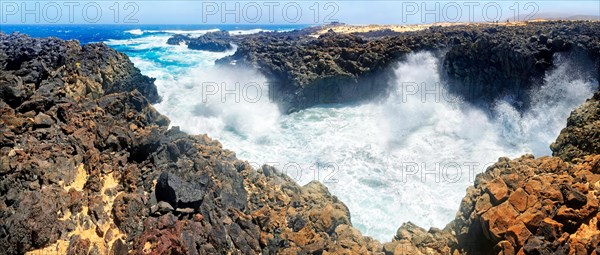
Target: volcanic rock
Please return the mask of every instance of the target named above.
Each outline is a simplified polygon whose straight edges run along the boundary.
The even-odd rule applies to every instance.
[[[227,31],[217,31],[215,32],[210,32],[203,35],[199,37],[189,39],[188,46],[189,49],[210,51],[215,52],[221,52],[229,50],[233,48],[231,44],[232,39]]]
[[[594,154],[600,154],[600,92],[597,92],[591,99],[587,100],[584,104],[573,111],[567,121],[567,127],[562,130],[556,141],[551,146],[553,155],[569,161],[582,158],[587,155]]]
[[[268,166],[255,170],[206,135],[190,136],[175,127],[168,129],[169,121],[152,107],[150,98],[157,99],[153,80],[140,74],[127,57],[101,44],[80,45],[75,41],[63,41],[55,38],[37,39],[18,34],[0,34],[0,113],[0,247],[5,254],[22,254],[27,252],[54,253],[58,250],[68,254],[147,253],[208,254],[280,252],[331,253],[341,252],[366,254],[381,251],[380,244],[352,227],[348,209],[321,184],[314,183],[301,187],[284,174]]]
[[[526,91],[542,82],[546,72],[554,66],[554,54],[560,52],[573,52],[583,62],[591,62],[584,65],[598,77],[600,72],[597,68],[600,57],[600,26],[599,22],[575,21],[528,22],[519,26],[501,26],[494,24],[460,25],[443,27],[437,25],[421,31],[398,33],[382,32],[385,36],[373,37],[368,33],[340,34],[332,32],[323,34],[316,38],[299,32],[266,33],[243,37],[236,40],[237,52],[216,62],[225,65],[231,64],[257,67],[270,81],[270,90],[283,112],[290,112],[317,104],[354,102],[385,96],[390,92],[393,78],[390,71],[398,61],[402,61],[408,53],[426,50],[437,52],[443,61],[442,74],[445,83],[449,84],[448,91],[470,102],[489,106],[497,99],[509,96],[514,97],[518,109],[526,109],[529,104]]]
[[[600,174],[594,173],[596,165],[600,159],[599,155],[585,157],[579,164],[570,164],[558,158],[546,157],[536,159],[531,156],[526,156],[513,160],[502,159],[477,177],[476,184],[468,193],[454,222],[449,225],[457,235],[459,251],[470,253],[490,253],[495,246],[517,251],[523,248],[526,252],[535,250],[552,252],[581,250],[591,252],[599,243],[600,231],[583,231],[591,226],[597,228],[595,220],[598,216],[598,202],[600,198],[596,189],[589,189],[589,180],[596,181],[600,180]],[[505,181],[512,174],[516,174],[518,185],[514,188],[508,187],[508,200],[498,205],[492,205],[484,212],[475,210],[475,206],[467,201],[477,201],[480,196],[486,195],[490,185],[497,185],[495,180],[499,178]],[[577,198],[578,203],[571,202],[567,199],[558,199],[552,190],[561,185],[568,187],[579,187],[576,195],[569,195]],[[572,237],[585,236],[587,241],[583,245]],[[527,188],[531,182],[538,184],[538,188]],[[579,195],[586,197],[586,203],[582,206],[583,199]],[[475,244],[474,248],[467,246],[468,243]],[[563,238],[567,232],[571,237]],[[544,239],[534,238],[542,235]],[[505,239],[509,243],[502,243]]]
[[[431,228],[427,231],[409,223],[402,225],[393,240],[383,245],[352,227],[349,209],[322,184],[315,181],[301,187],[284,173],[266,165],[255,169],[206,135],[189,136],[175,127],[169,128],[169,120],[150,105],[159,100],[153,80],[140,74],[127,57],[102,44],[79,45],[77,41],[64,41],[55,38],[37,39],[18,34],[0,34],[0,198],[0,249],[7,254],[22,254],[27,252],[81,254],[133,253],[218,254],[460,254],[597,254],[600,241],[600,156],[598,150],[599,93],[572,113],[566,127],[552,147],[555,157],[534,158],[531,154],[514,159],[503,158],[476,177],[474,186],[469,187],[455,219],[442,229]],[[396,60],[414,50],[458,48],[447,52],[445,62],[452,79],[463,81],[483,81],[494,90],[513,89],[500,81],[526,82],[540,75],[548,68],[548,54],[572,49],[593,57],[600,53],[595,22],[542,22],[519,27],[478,27],[432,28],[424,32],[408,33],[392,37],[363,38],[358,35],[327,34],[311,39],[301,32],[255,35],[244,41],[232,59],[243,59],[260,67],[273,79],[290,82],[279,87],[293,107],[309,106],[311,93],[320,91],[323,100],[350,100],[373,94],[359,94],[380,85],[357,85],[380,74]],[[498,52],[511,56],[486,56],[489,47],[498,47]],[[493,59],[508,70],[489,69]],[[463,59],[456,49],[465,49],[464,55],[478,59]],[[517,61],[513,64],[501,64],[505,60]]]
[[[167,172],[162,172],[158,179],[156,187],[156,197],[159,202],[163,201],[168,203],[174,208],[189,208],[198,209],[205,193],[206,185],[206,177],[203,184],[201,179],[193,183],[186,182],[180,179],[177,175]]]
[[[176,45],[187,44],[193,39],[188,36],[190,35],[175,34],[167,40],[167,44],[172,45]]]

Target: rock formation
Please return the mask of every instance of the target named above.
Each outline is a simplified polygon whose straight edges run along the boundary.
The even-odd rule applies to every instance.
[[[150,105],[160,100],[152,79],[140,74],[127,57],[101,44],[80,45],[77,41],[63,41],[55,38],[37,39],[18,34],[0,35],[0,241],[0,249],[7,254],[39,253],[82,254],[257,254],[599,254],[600,230],[600,157],[598,153],[600,134],[600,91],[572,113],[565,128],[552,146],[554,157],[533,158],[530,154],[513,160],[502,158],[477,177],[473,187],[469,187],[455,219],[443,229],[425,230],[410,223],[392,223],[401,225],[392,241],[382,244],[353,229],[348,208],[317,181],[301,186],[269,165],[254,169],[206,135],[190,136],[169,125],[169,120]],[[262,45],[264,34],[247,40],[234,57],[255,64],[276,79],[289,79],[298,91],[341,75],[357,82],[371,75],[377,75],[396,59],[415,49],[438,49],[447,44],[467,45],[465,34],[458,40],[442,36],[435,28],[423,33],[407,33],[393,39],[361,38],[354,35],[326,34],[311,41],[300,33],[282,34],[289,39],[274,38],[272,43]],[[591,38],[583,45],[587,23],[567,23],[566,33],[579,27],[580,37],[564,38],[571,48],[581,48],[589,56],[597,56],[597,37]],[[341,82],[330,91],[332,98],[348,99],[347,92]],[[286,60],[300,58],[307,57],[302,75]],[[467,75],[453,78],[475,77],[479,67],[473,66]],[[522,31],[546,30],[544,23]],[[563,23],[547,23],[548,28],[563,27]],[[315,54],[322,56],[321,60],[312,59]],[[298,38],[298,44],[286,42]],[[445,63],[457,63],[448,57]],[[480,33],[505,34],[500,31]]]
[[[209,32],[201,36],[194,38],[187,35],[176,34],[167,40],[167,44],[174,45],[187,44],[189,49],[198,50],[202,50],[216,52],[222,52],[233,49],[233,47],[231,44],[233,41],[233,37],[229,35],[228,31],[218,31],[214,32]]]
[[[558,156],[567,161],[571,161],[576,159],[580,159],[587,155],[594,154],[600,154],[600,91],[581,106],[572,112],[567,122],[567,126],[560,134],[556,142],[551,145],[554,156]]]
[[[167,44],[172,45],[188,44],[191,39],[189,35],[175,34],[167,40]]]
[[[239,47],[236,53],[217,62],[221,64],[235,63],[255,66],[271,80],[273,94],[284,112],[305,108],[315,104],[359,101],[386,94],[390,83],[389,69],[408,53],[422,50],[439,51],[443,61],[443,76],[450,85],[449,90],[470,102],[479,103],[489,103],[506,95],[512,95],[527,108],[527,96],[524,92],[541,82],[546,71],[553,66],[553,53],[569,51],[580,54],[579,59],[590,59],[589,69],[597,68],[600,57],[600,22],[571,21],[565,22],[554,21],[528,23],[524,25],[508,26],[489,24],[462,25],[441,27],[433,26],[426,30],[402,33],[380,32],[337,34],[331,31],[316,38],[300,32],[262,34],[243,38],[236,42]],[[596,69],[596,74],[600,74],[600,69]]]

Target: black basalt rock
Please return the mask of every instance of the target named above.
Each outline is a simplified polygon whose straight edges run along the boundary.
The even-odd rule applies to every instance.
[[[489,108],[496,100],[507,97],[514,98],[515,106],[520,110],[526,110],[529,106],[528,91],[543,84],[545,75],[555,66],[554,57],[557,53],[568,54],[576,50],[583,53],[581,59],[589,58],[593,66],[598,66],[599,44],[598,22],[570,21],[529,22],[521,26],[500,26],[496,24],[443,26],[432,26],[428,29],[404,32],[382,31],[346,34],[329,30],[327,26],[314,28],[323,34],[316,34],[313,29],[310,36],[304,33],[257,34],[252,36],[236,37],[237,53],[219,60],[216,64],[255,67],[269,79],[269,88],[282,112],[291,112],[319,104],[355,102],[385,96],[394,89],[392,79],[388,74],[393,73],[394,64],[405,59],[409,52],[432,51],[440,57],[442,82],[446,84],[448,92],[468,102]]]
[[[215,52],[222,52],[233,48],[230,43],[232,39],[228,32],[224,31],[219,31],[215,32],[211,32],[196,38],[190,40],[188,46],[189,49],[210,51]]]
[[[167,40],[167,44],[172,45],[179,45],[183,43],[186,44],[188,44],[191,39],[188,35],[175,34]]]
[[[158,202],[163,201],[169,203],[174,208],[189,208],[198,209],[202,202],[206,189],[206,183],[202,183],[202,181],[188,182],[184,180],[175,174],[168,172],[163,172],[159,177],[156,186],[156,197]]]

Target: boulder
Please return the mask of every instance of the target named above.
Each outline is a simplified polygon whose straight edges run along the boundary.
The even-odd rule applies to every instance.
[[[174,208],[191,208],[198,211],[204,197],[207,185],[200,180],[193,182],[188,182],[183,180],[175,174],[168,172],[162,172],[159,177],[156,186],[155,194],[158,202],[166,202]]]

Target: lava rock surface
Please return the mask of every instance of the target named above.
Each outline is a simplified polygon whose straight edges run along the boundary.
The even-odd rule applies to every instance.
[[[428,29],[401,33],[386,30],[362,33],[340,34],[330,31],[315,37],[313,28],[302,31],[257,34],[240,38],[236,42],[238,48],[235,54],[218,60],[218,64],[257,67],[270,81],[270,91],[283,112],[289,112],[324,103],[345,103],[371,99],[387,95],[395,78],[390,72],[396,63],[403,60],[408,53],[427,50],[437,52],[442,62],[442,76],[450,92],[471,103],[491,105],[495,99],[512,96],[520,109],[528,108],[527,90],[541,84],[547,71],[554,67],[553,54],[560,52],[571,52],[577,56],[596,77],[600,74],[598,62],[600,58],[600,23],[592,21],[549,21],[542,22],[515,23],[515,25],[479,24],[448,26],[432,26]]]

